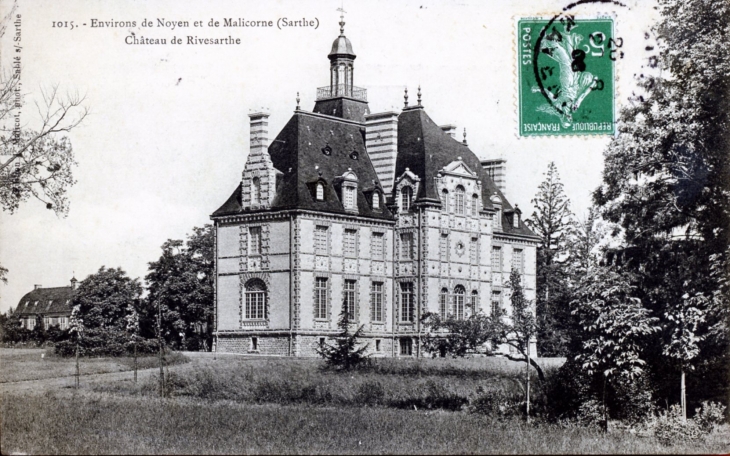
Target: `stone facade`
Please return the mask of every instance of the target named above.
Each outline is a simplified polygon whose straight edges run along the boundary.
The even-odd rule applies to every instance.
[[[337,323],[343,305],[347,307],[353,329],[363,324],[363,340],[372,356],[422,356],[420,317],[428,311],[465,318],[477,311],[490,312],[497,304],[509,310],[509,290],[505,285],[512,267],[521,271],[527,299],[534,300],[537,237],[524,226],[519,209],[510,205],[503,193],[504,181],[496,182],[466,144],[455,139],[452,125],[439,127],[425,113],[420,97],[416,106],[405,106],[403,111],[369,114],[365,90],[353,86],[355,57],[350,42],[341,33],[328,56],[335,76],[344,61],[344,83],[333,76],[330,87],[318,89],[318,100],[312,113],[298,109],[273,142],[268,141],[268,113],[251,114],[251,143],[241,182],[227,202],[212,215],[216,229],[215,350],[222,352],[290,356],[316,356],[316,348],[338,332]]]

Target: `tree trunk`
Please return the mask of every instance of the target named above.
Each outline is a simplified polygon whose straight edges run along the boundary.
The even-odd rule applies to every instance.
[[[526,357],[527,359],[526,366],[526,420],[529,425],[530,421],[530,371],[529,342],[529,338],[528,341]]]
[[[163,358],[162,333],[161,322],[161,303],[158,303],[158,335],[159,357],[159,362],[160,378],[159,382],[160,396],[161,398],[164,394],[164,381]]]
[[[606,405],[606,387],[607,377],[604,373],[603,392],[602,391],[603,412],[603,428],[604,432],[608,433],[608,417]]]
[[[134,381],[136,384],[137,380],[137,373],[138,369],[137,358],[137,338],[135,333],[134,340]]]
[[[79,346],[78,337],[77,340],[75,353],[75,357],[76,377],[76,387],[78,390],[80,383],[80,376],[79,355]]]
[[[682,418],[685,423],[686,421],[686,399],[685,376],[685,372],[683,368],[681,370],[681,400]]]

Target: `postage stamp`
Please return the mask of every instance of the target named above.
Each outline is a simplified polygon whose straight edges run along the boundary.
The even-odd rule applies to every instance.
[[[519,124],[518,129],[520,137],[555,135],[613,135],[615,131],[615,62],[621,55],[622,40],[614,36],[613,17],[577,18],[568,14],[551,18],[522,18],[517,21],[517,59]]]

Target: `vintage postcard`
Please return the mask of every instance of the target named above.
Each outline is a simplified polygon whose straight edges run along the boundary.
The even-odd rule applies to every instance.
[[[207,453],[728,453],[730,261],[730,59],[721,46],[730,40],[730,7],[726,0],[588,0],[276,1],[0,0],[0,451],[4,453]]]

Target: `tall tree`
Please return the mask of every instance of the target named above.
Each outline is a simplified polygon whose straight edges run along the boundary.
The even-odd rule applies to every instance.
[[[194,228],[186,243],[180,240],[167,240],[162,247],[162,256],[156,261],[149,263],[149,272],[146,278],[149,285],[149,294],[146,300],[145,317],[149,333],[151,323],[156,321],[157,306],[161,306],[162,332],[167,343],[189,349],[200,349],[202,345],[210,346],[213,309],[213,269],[214,233],[212,225],[208,224],[201,228]]]
[[[128,305],[134,305],[139,301],[142,291],[142,287],[138,279],[130,279],[121,268],[107,268],[102,266],[97,273],[90,275],[80,283],[74,294],[72,302],[74,306],[79,306],[79,315],[83,320],[85,329],[120,330],[125,330]]]
[[[643,344],[647,338],[658,330],[657,321],[642,304],[631,284],[631,280],[627,273],[618,271],[602,266],[590,268],[582,278],[572,305],[581,331],[580,342],[576,360],[582,363],[582,368],[591,376],[601,376],[603,380],[602,397],[604,420],[604,430],[608,429],[608,412],[606,406],[606,391],[608,386],[622,377],[632,379],[640,375],[646,363],[644,355]]]
[[[24,202],[33,197],[61,216],[67,214],[69,207],[67,189],[74,184],[72,169],[76,164],[70,139],[66,135],[83,121],[89,111],[84,105],[84,97],[77,94],[61,95],[58,86],[40,90],[41,100],[35,103],[35,109],[25,109],[24,93],[20,84],[20,69],[9,71],[4,67],[0,69],[0,206],[2,210],[12,213]],[[18,17],[16,0],[0,20],[0,40],[4,35],[8,26]],[[0,265],[0,281],[7,283],[7,270]],[[24,112],[37,112],[38,118],[31,121]]]
[[[696,364],[725,378],[719,384],[730,384],[727,378],[728,348],[729,344],[727,323],[730,304],[719,269],[727,272],[730,232],[730,54],[715,51],[717,44],[730,41],[730,4],[725,0],[660,0],[662,19],[659,25],[661,75],[646,78],[640,83],[647,95],[622,111],[618,125],[618,133],[606,150],[603,183],[593,196],[604,218],[621,226],[623,244],[623,267],[634,272],[644,305],[665,320],[662,333],[654,342],[653,370],[664,373],[655,377],[684,378],[682,364],[674,364],[670,373],[662,358],[662,344],[684,344],[684,353],[692,353],[697,344]],[[676,337],[678,328],[671,318],[680,318],[686,306],[685,294],[696,299],[697,309],[705,314],[702,322],[698,320],[692,337]],[[661,394],[675,396],[676,387],[666,385]]]
[[[540,329],[538,337],[538,350],[542,356],[560,356],[566,354],[568,338],[566,323],[569,313],[569,291],[567,287],[568,280],[566,263],[569,258],[569,249],[574,233],[574,216],[570,209],[570,202],[565,193],[555,162],[549,162],[545,179],[539,186],[537,195],[531,200],[535,211],[525,222],[541,239],[537,252],[537,274],[536,281],[537,293],[536,308]]]

